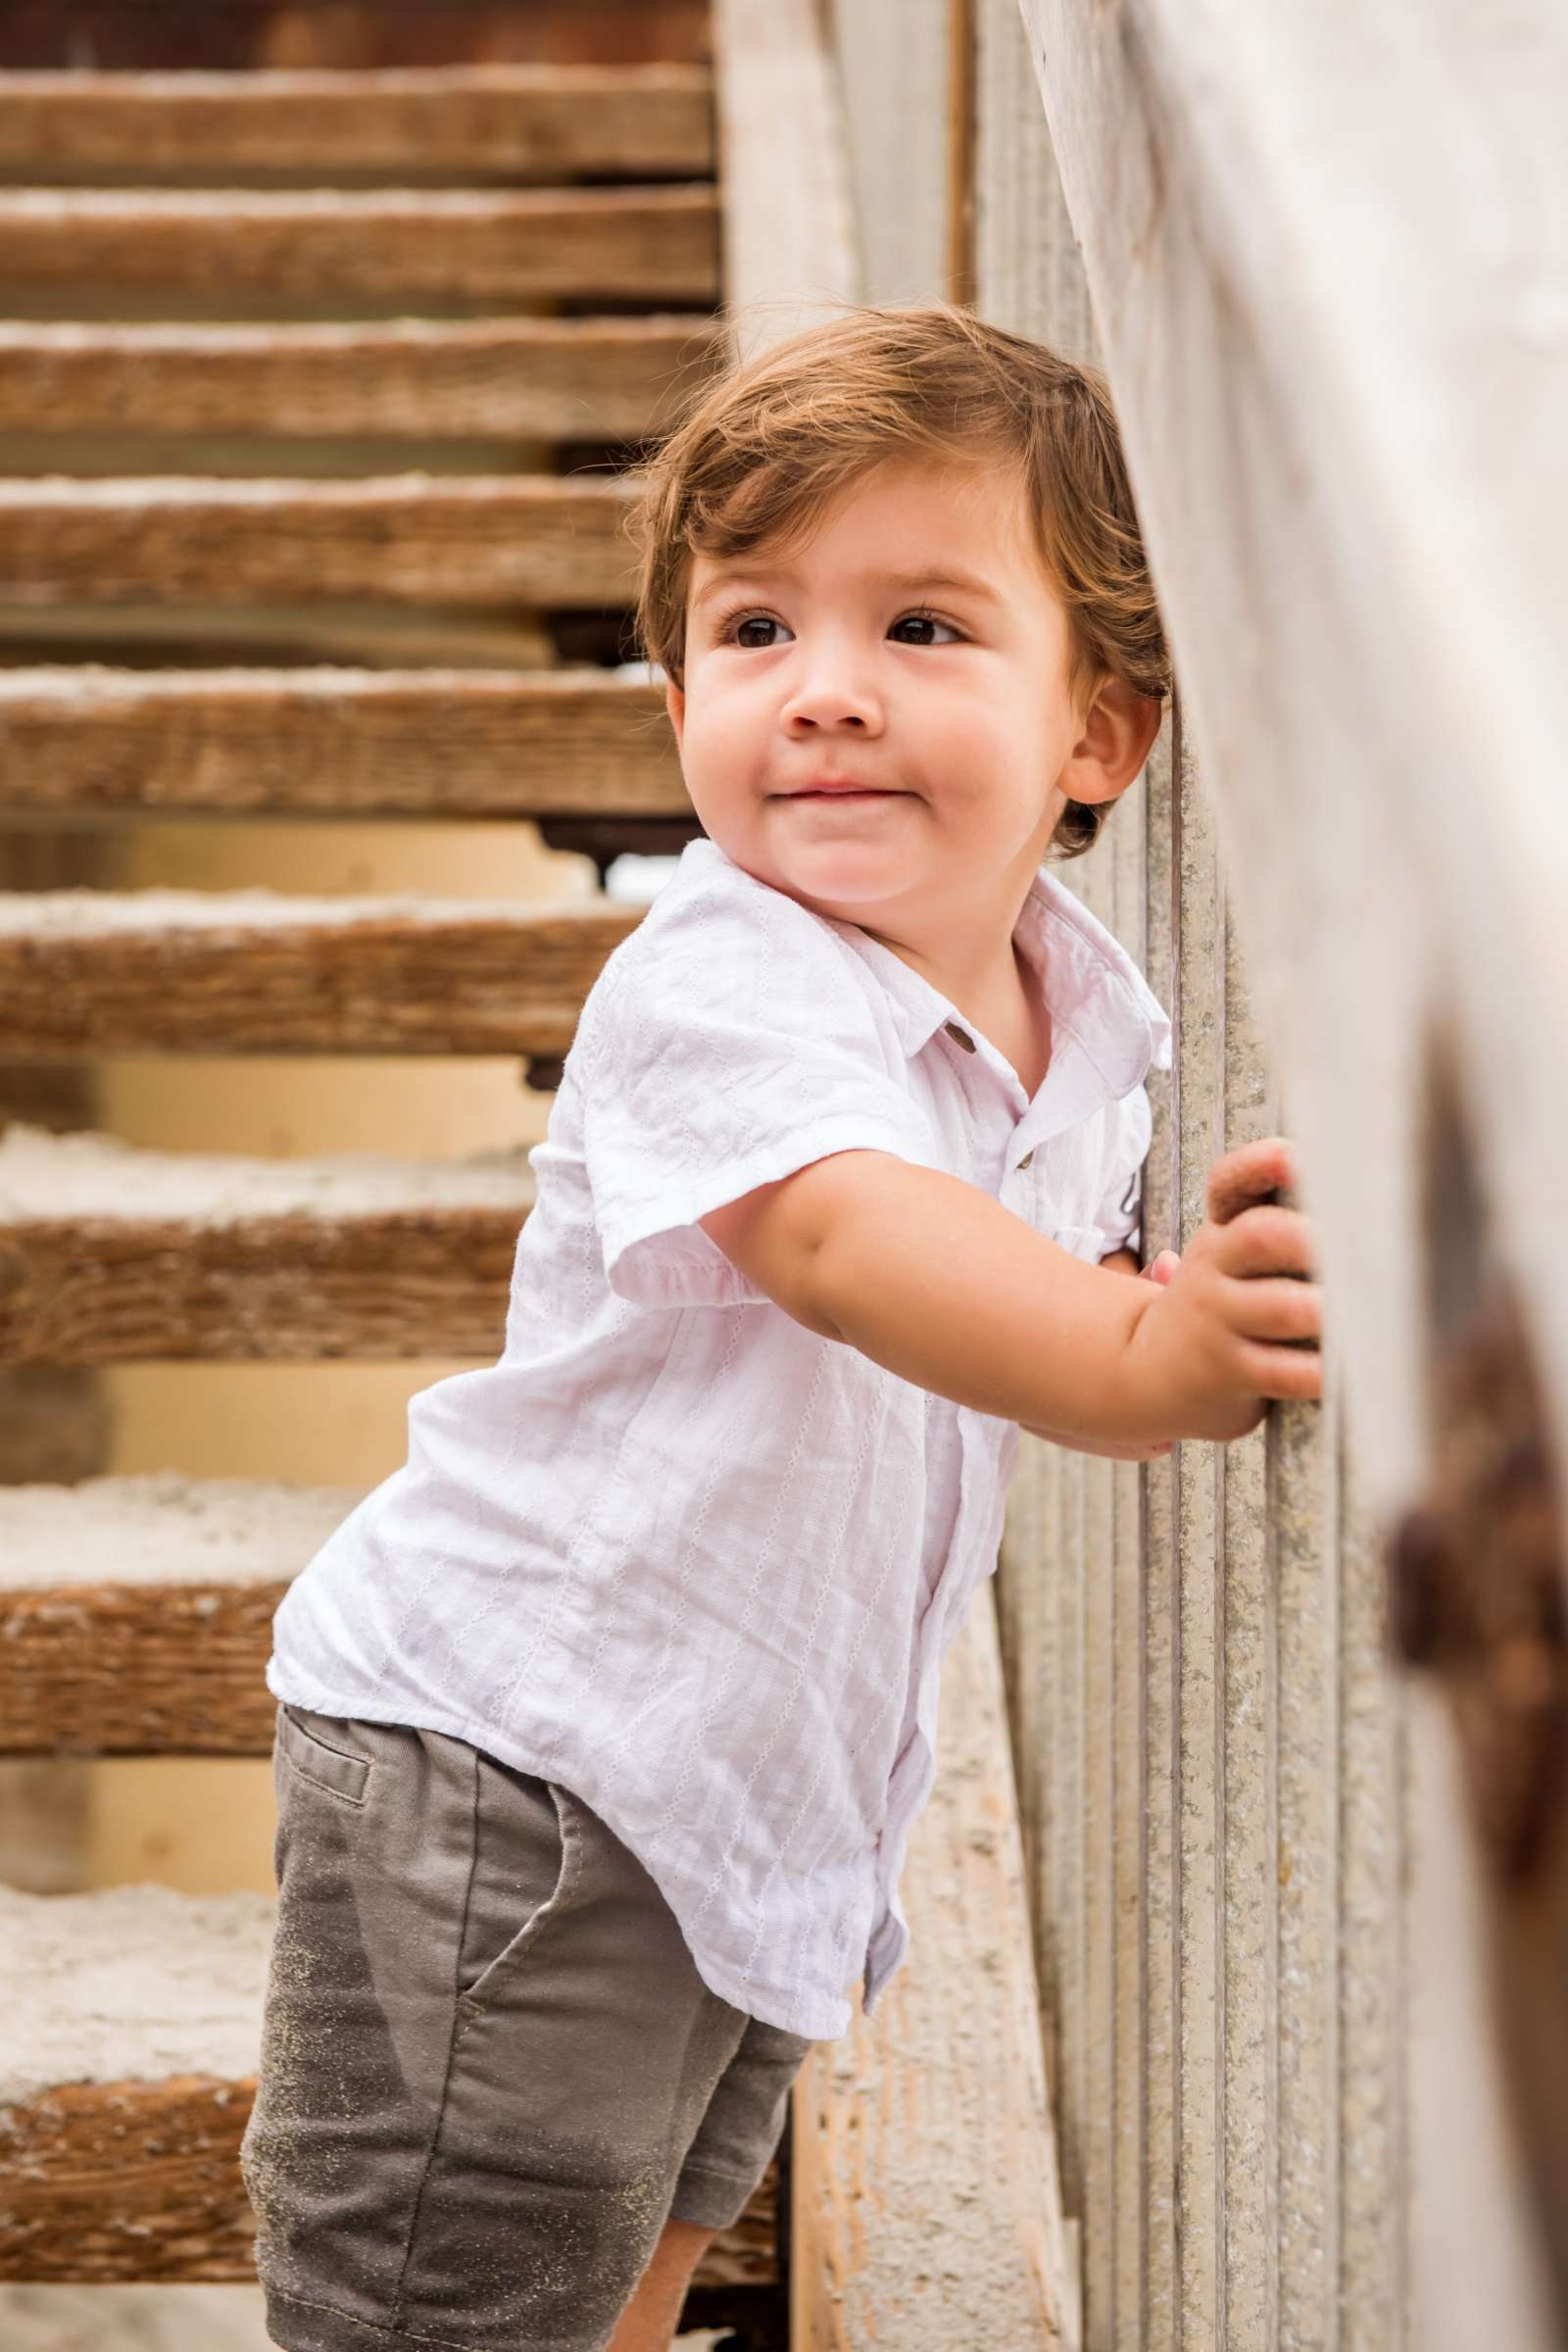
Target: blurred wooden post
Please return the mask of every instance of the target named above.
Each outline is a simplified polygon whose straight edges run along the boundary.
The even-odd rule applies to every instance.
[[[1001,1571],[1004,1636],[1069,2213],[1083,2222],[1085,2342],[1099,2352],[1350,2344],[1388,2352],[1406,2342],[1403,2288],[1400,1706],[1383,1658],[1380,1571],[1350,1487],[1339,1368],[1332,1356],[1326,1406],[1276,1408],[1263,1428],[1226,1449],[1193,1443],[1144,1471],[1024,1440]],[[1256,1016],[1207,793],[1179,709],[1168,715],[1144,783],[1119,804],[1094,853],[1058,871],[1138,954],[1177,1022],[1176,1067],[1150,1080],[1156,1133],[1145,1179],[1144,1257],[1184,1245],[1203,1216],[1206,1170],[1222,1150],[1292,1125]],[[1015,0],[981,0],[974,267],[981,313],[1103,368],[1086,280]]]

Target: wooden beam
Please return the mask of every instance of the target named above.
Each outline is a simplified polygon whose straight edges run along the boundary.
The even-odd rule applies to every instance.
[[[979,2339],[1017,2351],[1078,2345],[1077,2301],[1049,2108],[993,1597],[983,1583],[944,1666],[941,1752],[933,1793],[911,1836],[900,1886],[912,1945],[871,2021],[858,2014],[844,2038],[812,2045],[794,2092],[791,2352],[851,2352],[884,2342],[902,2352],[943,2352]]]
[[[87,180],[104,171],[163,178],[206,171],[228,182],[240,175],[309,170],[332,180],[354,172],[400,177],[454,172],[472,182],[495,176],[564,177],[591,173],[703,175],[713,168],[710,73],[698,65],[469,65],[398,70],[145,74],[79,71],[7,74],[0,82],[0,169],[36,174],[50,170]]]
[[[816,0],[713,0],[713,27],[723,206],[723,292],[739,355],[745,358],[860,295],[861,275],[836,71],[827,49]]]
[[[79,304],[156,287],[235,299],[250,295],[477,298],[493,301],[535,296],[630,297],[644,302],[708,302],[717,292],[718,220],[714,191],[701,186],[491,193],[441,189],[350,191],[0,190],[0,284],[6,289],[57,289]]]
[[[118,670],[91,664],[0,669],[0,813],[81,815],[119,810],[461,816],[688,817],[692,808],[663,710],[663,688],[597,669],[555,672],[309,668],[273,670]]]
[[[385,1053],[565,1054],[585,999],[611,952],[639,926],[644,909],[600,899],[565,906],[464,900],[292,897],[270,891],[123,893],[74,891],[0,893],[0,1055],[22,1061],[112,1053]]]
[[[636,487],[629,476],[572,479],[409,475],[344,481],[220,480],[190,476],[74,481],[66,476],[0,481],[0,599],[30,606],[208,600],[222,605],[362,599],[372,603],[593,607],[627,603],[634,592],[635,560],[624,527]]]
[[[451,1161],[401,1160],[367,1154],[265,1160],[230,1154],[150,1152],[99,1133],[52,1134],[15,1120],[0,1133],[0,1362],[73,1364],[141,1361],[302,1361],[330,1356],[388,1361],[429,1356],[492,1356],[502,1341],[517,1234],[534,1195],[524,1154],[503,1152]]]
[[[246,324],[0,323],[0,431],[39,437],[73,433],[181,438],[197,435],[610,440],[653,434],[718,355],[721,331],[704,316],[582,320],[511,319]]]
[[[265,1681],[273,1615],[290,1582],[362,1497],[364,1489],[235,1478],[196,1479],[166,1473],[89,1477],[74,1484],[27,1483],[0,1488],[0,1754],[270,1754],[275,1706]]]

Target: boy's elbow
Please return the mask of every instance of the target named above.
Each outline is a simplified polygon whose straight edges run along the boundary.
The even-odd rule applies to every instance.
[[[760,1187],[703,1215],[698,1221],[723,1254],[768,1298],[806,1328],[822,1337],[841,1339],[842,1334],[826,1313],[819,1295],[820,1230],[799,1200],[785,1198],[795,1180],[793,1176]]]

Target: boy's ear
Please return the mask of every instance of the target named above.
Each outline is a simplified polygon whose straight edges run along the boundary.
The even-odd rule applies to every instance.
[[[1084,729],[1057,780],[1060,789],[1072,800],[1086,804],[1107,803],[1117,799],[1143,768],[1159,727],[1163,706],[1118,678],[1108,677],[1101,682],[1084,722]]]
[[[675,736],[678,753],[681,748],[683,731],[685,700],[683,690],[672,681],[666,679],[666,709]]]

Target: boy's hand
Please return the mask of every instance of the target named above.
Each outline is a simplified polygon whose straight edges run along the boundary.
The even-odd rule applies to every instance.
[[[1314,1264],[1310,1228],[1298,1211],[1269,1201],[1295,1180],[1295,1158],[1288,1141],[1276,1136],[1224,1154],[1211,1168],[1207,1188],[1208,1217],[1180,1258],[1163,1251],[1146,1273],[1162,1291],[1141,1317],[1127,1348],[1132,1374],[1146,1396],[1153,1396],[1171,1435],[1226,1442],[1247,1434],[1262,1420],[1270,1398],[1321,1398],[1322,1293],[1309,1279]]]

